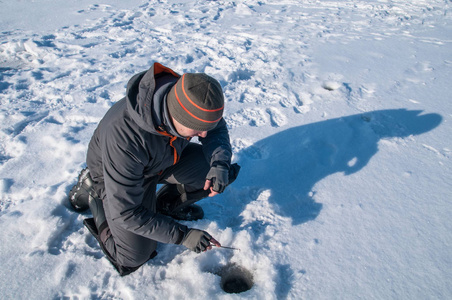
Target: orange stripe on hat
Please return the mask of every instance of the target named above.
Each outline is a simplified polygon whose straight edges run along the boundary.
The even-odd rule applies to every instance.
[[[182,90],[185,96],[192,105],[199,109],[203,111],[210,112],[214,112],[222,110],[224,108],[224,104],[222,107],[215,109],[211,110],[203,108],[198,105],[192,100],[191,99],[187,94],[185,90],[185,84],[184,86],[185,77],[185,73],[182,77]],[[182,104],[178,97],[179,102],[183,108],[187,111],[187,110]],[[177,97],[177,92],[176,95]]]
[[[224,101],[224,95],[220,84],[218,81],[204,73],[187,73],[178,79],[176,83],[167,94],[167,104],[168,110],[171,116],[185,127],[200,131],[208,131],[214,128],[218,122],[222,119],[225,104]]]
[[[184,110],[186,112],[191,116],[196,119],[202,122],[209,123],[215,123],[219,121],[222,117],[218,118],[217,120],[211,121],[202,119],[196,116],[187,109],[182,103],[177,92],[177,88],[176,87],[174,91],[177,100],[180,105]],[[184,87],[183,89],[183,80],[182,82],[182,89],[184,93],[184,94],[191,104],[200,109],[201,110],[209,112],[215,112],[223,109],[224,106],[218,109],[212,110],[210,110],[204,109],[195,104],[188,96],[185,92]],[[182,80],[184,79],[184,75],[182,78]]]

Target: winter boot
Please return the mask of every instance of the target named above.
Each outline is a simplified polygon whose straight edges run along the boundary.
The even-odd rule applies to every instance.
[[[167,184],[161,187],[157,193],[157,212],[161,214],[169,216],[177,220],[193,221],[204,218],[204,212],[201,206],[194,204],[196,202],[208,196],[208,192],[203,190],[195,197],[186,198],[191,193],[185,193],[183,185],[179,184]]]
[[[92,179],[91,179],[88,168],[84,168],[79,175],[77,184],[73,187],[69,193],[69,201],[74,210],[78,212],[83,212],[89,208],[89,195],[94,192]]]

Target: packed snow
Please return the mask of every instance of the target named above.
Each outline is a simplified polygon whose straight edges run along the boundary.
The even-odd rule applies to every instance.
[[[452,1],[440,0],[358,0],[352,1],[296,0],[97,1],[25,0],[0,2],[0,299],[438,299],[452,299],[452,100]],[[225,118],[229,126],[235,161],[243,167],[238,180],[221,195],[200,201],[206,213],[204,220],[183,223],[209,232],[221,243],[241,250],[215,248],[199,255],[179,245],[158,245],[158,255],[129,276],[120,277],[104,256],[98,244],[81,222],[91,214],[72,211],[66,198],[85,162],[87,145],[99,120],[114,103],[125,95],[125,85],[131,76],[147,69],[156,61],[179,72],[205,72],[219,80],[226,96]],[[240,266],[254,285],[246,292],[228,293],[222,289],[221,278],[230,265]]]

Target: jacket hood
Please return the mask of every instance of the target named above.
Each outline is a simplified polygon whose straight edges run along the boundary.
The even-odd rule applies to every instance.
[[[155,62],[152,67],[147,71],[136,74],[130,79],[127,85],[127,91],[126,96],[127,108],[131,117],[137,124],[140,128],[152,133],[157,133],[156,129],[164,119],[162,106],[161,103],[154,100],[154,95],[159,87],[156,81],[159,78],[164,76],[172,78],[170,81],[166,80],[167,85],[172,80],[176,81],[181,76],[169,68]]]

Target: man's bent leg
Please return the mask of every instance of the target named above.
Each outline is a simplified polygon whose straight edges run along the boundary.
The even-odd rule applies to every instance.
[[[93,218],[89,218],[84,220],[85,225],[97,240],[100,246],[106,257],[112,264],[121,276],[127,275],[135,271],[143,264],[148,260],[152,258],[157,254],[155,250],[153,250],[151,255],[148,254],[152,252],[143,253],[146,255],[141,255],[137,257],[134,257],[130,255],[127,255],[130,261],[125,263],[129,265],[125,265],[117,260],[123,256],[120,252],[116,251],[116,246],[115,241],[108,226],[104,226],[98,231]],[[156,248],[154,246],[148,249],[149,251]]]
[[[185,148],[178,163],[171,167],[164,170],[159,178],[159,183],[165,184],[157,193],[157,212],[164,214],[178,220],[185,220],[190,221],[202,219],[204,215],[202,208],[194,203],[208,196],[209,192],[203,190],[205,179],[210,167],[203,153],[201,145],[192,143]]]
[[[157,193],[157,211],[180,220],[195,220],[203,217],[203,212],[201,207],[192,204],[206,197],[210,194],[209,190],[204,190],[205,181],[210,168],[210,166],[204,155],[201,145],[192,143],[185,148],[178,163],[164,171],[159,178],[159,183],[166,183]],[[237,164],[232,164],[229,175],[229,183],[232,183],[236,178],[240,169]]]
[[[127,275],[138,269],[144,263],[156,255],[155,251],[157,242],[129,232],[114,224],[108,216],[104,208],[105,202],[99,198],[98,193],[94,189],[84,190],[76,191],[79,192],[85,192],[88,204],[94,218],[89,218],[84,220],[84,224],[98,241],[101,248],[108,259],[122,276]],[[146,186],[149,193],[155,200],[156,178],[153,180],[146,180]],[[83,177],[83,181],[79,185],[83,184],[90,187],[95,185],[90,175],[89,171],[86,169],[81,172],[87,173]],[[155,210],[155,206],[150,205],[153,201],[150,199],[149,203],[142,203],[149,209]]]
[[[157,242],[126,230],[112,222],[110,222],[109,227],[110,235],[104,244],[110,253],[114,252],[114,257],[118,265],[122,267],[132,268],[136,269],[156,255]]]
[[[164,183],[178,186],[178,192],[187,194],[184,196],[192,199],[197,198],[201,199],[207,197],[210,193],[210,191],[205,191],[204,188],[207,175],[210,170],[210,165],[204,155],[201,144],[190,143],[184,150],[178,163],[171,167],[164,170],[159,179],[159,183]],[[232,183],[237,177],[241,167],[236,164],[231,164],[229,172],[229,181],[228,185]]]
[[[159,179],[159,183],[176,184],[180,184],[184,185],[184,192],[194,192],[199,190],[203,190],[207,174],[210,170],[210,166],[204,155],[201,144],[190,143],[184,150],[180,158],[179,162],[163,171]]]
[[[123,271],[128,272],[126,275],[134,271],[156,255],[157,242],[139,235],[133,233],[125,229],[113,221],[109,214],[106,208],[105,213],[108,224],[107,228],[102,230],[99,234],[103,238],[102,241],[106,249],[114,259],[116,263],[115,267],[117,268],[119,273]],[[146,191],[143,201],[143,206],[150,210],[155,211],[155,204],[156,178],[147,178],[145,181],[144,187]]]

